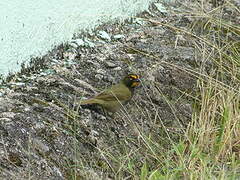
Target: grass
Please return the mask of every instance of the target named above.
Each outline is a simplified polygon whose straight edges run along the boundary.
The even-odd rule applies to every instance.
[[[196,47],[202,54],[203,59],[207,58],[211,60],[212,66],[208,73],[200,74],[198,78],[198,88],[199,96],[195,98],[194,109],[191,122],[185,131],[179,142],[173,142],[168,152],[165,154],[160,167],[154,169],[146,174],[146,179],[236,179],[240,178],[240,119],[239,103],[240,99],[239,90],[239,80],[240,44],[239,40],[240,30],[240,26],[233,25],[225,19],[220,19],[222,16],[214,14],[210,15],[208,13],[200,15],[196,13],[200,21],[202,20],[207,21],[208,26],[205,25],[200,27],[202,31],[201,38],[196,37],[195,32],[188,32],[197,40],[202,39],[196,43]],[[236,35],[237,39],[228,39],[227,34],[230,33]],[[143,166],[142,171],[147,172],[147,167],[152,166],[149,164]],[[227,2],[220,8],[228,7],[233,4]],[[237,7],[230,6],[238,11]],[[197,12],[196,9],[191,12]],[[205,54],[209,54],[208,58]],[[195,30],[193,26],[192,31]]]
[[[208,7],[207,0],[202,0],[198,5],[196,2],[194,7],[189,7],[188,11],[182,13],[195,20],[185,29],[151,19],[144,19],[157,26],[160,25],[170,29],[174,32],[182,35],[192,43],[199,56],[198,59],[201,63],[199,72],[192,69],[181,67],[171,63],[162,61],[157,64],[170,68],[174,68],[187,74],[196,80],[196,91],[193,95],[183,91],[181,95],[178,99],[172,99],[161,91],[161,85],[153,82],[151,88],[155,93],[156,96],[162,97],[171,111],[178,125],[178,128],[165,125],[163,118],[147,92],[147,88],[143,85],[143,89],[146,93],[146,97],[149,97],[148,105],[149,109],[145,108],[136,103],[136,110],[132,113],[123,113],[120,119],[123,124],[126,122],[131,125],[131,129],[126,136],[121,137],[117,142],[111,143],[107,147],[102,145],[94,146],[94,138],[89,140],[73,138],[73,145],[74,159],[67,159],[65,164],[58,163],[58,166],[62,171],[67,179],[75,180],[80,179],[134,179],[147,180],[204,179],[240,179],[240,113],[239,109],[240,97],[239,91],[240,69],[240,43],[239,39],[240,31],[240,26],[234,22],[232,18],[225,17],[223,8],[227,8],[234,12],[239,14],[240,10],[229,1],[225,1],[223,5],[210,9]],[[79,129],[84,129],[84,124],[80,124],[79,120],[79,114],[70,110],[66,105],[64,113],[71,124],[66,123],[61,131],[65,131],[77,138]],[[191,99],[192,113],[190,122],[181,122],[176,112],[175,105],[182,97],[187,97]],[[91,143],[87,144],[97,152],[97,156],[92,152],[81,152],[81,141]],[[129,47],[133,52],[159,60],[158,55],[140,51],[133,48]],[[134,121],[132,115],[138,113],[138,122]],[[43,101],[36,99],[37,104],[48,105]],[[144,126],[144,121],[148,121],[149,127]],[[111,142],[115,139],[110,136],[108,141]],[[65,106],[59,101],[57,104],[62,107]],[[175,40],[175,46],[178,47],[178,40]],[[29,169],[29,174],[34,170]]]
[[[204,5],[204,0],[195,7],[190,9],[186,14],[196,19],[190,26],[188,30],[174,27],[169,24],[165,24],[152,20],[148,20],[158,25],[162,25],[192,38],[196,50],[200,53],[199,58],[204,62],[208,61],[210,64],[207,70],[203,68],[201,72],[194,72],[190,69],[179,68],[194,76],[197,80],[197,92],[195,96],[190,95],[193,100],[192,106],[193,110],[191,122],[183,129],[172,131],[161,123],[159,125],[155,124],[151,133],[146,133],[144,129],[132,121],[130,117],[127,118],[136,131],[138,138],[125,137],[121,142],[106,149],[98,149],[103,158],[98,163],[94,162],[95,166],[102,167],[101,171],[107,174],[113,174],[110,178],[117,179],[138,179],[142,180],[189,179],[240,179],[240,113],[239,109],[240,97],[239,90],[240,66],[240,44],[239,40],[240,30],[239,24],[234,23],[231,19],[225,18],[223,14],[223,9],[228,8],[235,12],[240,12],[240,10],[229,1],[227,1],[222,5],[213,9],[209,10]],[[161,120],[161,115],[156,112],[155,119],[148,119],[151,121]],[[165,62],[165,66],[176,67],[176,65]],[[157,55],[153,56],[144,52],[143,54],[158,59]],[[161,87],[156,87],[159,97],[164,95],[157,89]],[[143,114],[148,114],[142,109],[138,109]],[[168,106],[172,106],[170,102]]]

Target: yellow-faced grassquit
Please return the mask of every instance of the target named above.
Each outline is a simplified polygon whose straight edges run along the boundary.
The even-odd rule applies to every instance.
[[[130,74],[125,77],[118,83],[107,89],[102,92],[94,97],[86,100],[82,100],[80,103],[80,105],[90,105],[94,104],[99,105],[105,110],[109,112],[115,113],[117,111],[124,105],[130,101],[132,97],[134,92],[134,88],[140,85],[140,80],[138,75],[134,74]]]

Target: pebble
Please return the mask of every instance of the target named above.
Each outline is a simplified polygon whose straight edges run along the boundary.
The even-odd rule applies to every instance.
[[[2,112],[0,115],[0,117],[9,118],[13,119],[16,114],[17,113],[11,112]]]
[[[101,74],[96,74],[95,77],[96,79],[101,80],[102,80],[104,76]]]
[[[107,67],[109,68],[113,68],[117,67],[117,65],[111,62],[107,61],[105,62]]]
[[[114,35],[113,38],[118,40],[119,39],[125,38],[125,36],[121,34],[116,34],[118,35]]]
[[[102,69],[99,69],[95,72],[98,74],[105,75],[106,73],[106,71]]]
[[[122,68],[118,66],[119,67],[117,67],[112,70],[116,71],[120,71]]]
[[[49,152],[50,148],[38,139],[36,138],[35,138],[32,140],[33,144],[33,145],[35,148],[36,149],[43,153],[45,153]]]
[[[0,122],[4,123],[3,122],[5,123],[8,122],[12,121],[12,119],[4,117],[5,118],[0,118]]]
[[[71,41],[79,46],[84,46],[85,43],[84,40],[80,39],[76,39],[73,41]]]
[[[70,46],[74,47],[72,48],[77,48],[79,46],[75,43],[70,43]]]
[[[105,31],[99,31],[98,34],[99,37],[105,40],[110,41],[111,41],[111,38],[109,34]]]
[[[95,92],[95,90],[93,86],[88,83],[84,81],[79,79],[75,79],[75,81],[79,83],[79,85],[83,87],[84,88],[89,89],[94,92]]]

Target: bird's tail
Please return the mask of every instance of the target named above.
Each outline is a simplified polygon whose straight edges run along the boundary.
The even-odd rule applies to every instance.
[[[100,114],[103,114],[102,110],[103,112],[103,109],[99,106],[97,106],[97,103],[95,99],[86,99],[88,100],[84,100],[80,102],[80,104],[81,108],[86,109],[90,109],[88,110],[94,111]]]
[[[88,99],[80,101],[80,105],[87,105],[96,104],[96,103],[95,99],[91,98],[92,99]]]

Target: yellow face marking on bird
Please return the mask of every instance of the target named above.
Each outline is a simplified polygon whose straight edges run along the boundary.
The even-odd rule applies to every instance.
[[[131,87],[133,88],[139,86],[140,82],[139,78],[141,77],[139,76],[134,74],[130,74],[132,75],[129,75],[129,77],[132,82]]]
[[[131,85],[131,87],[136,87],[141,83],[139,82],[133,82]]]
[[[137,75],[129,75],[130,78],[135,79],[139,79],[139,76]]]

